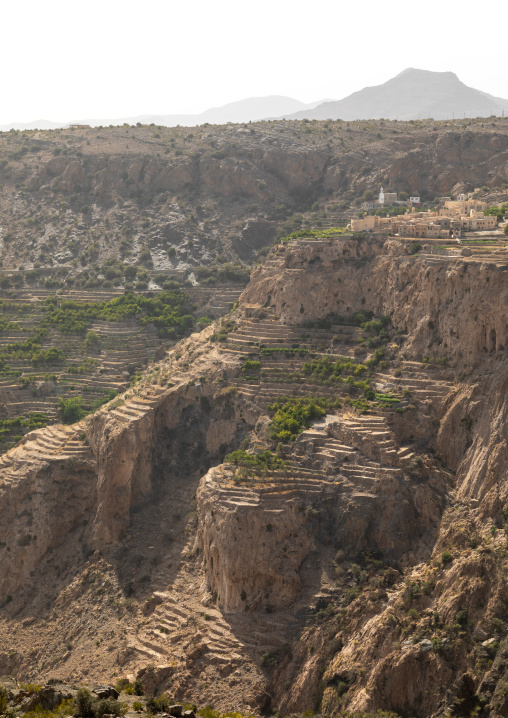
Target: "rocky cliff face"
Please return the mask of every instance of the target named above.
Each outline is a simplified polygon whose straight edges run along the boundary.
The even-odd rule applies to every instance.
[[[499,118],[490,123],[475,121],[403,123],[390,121],[296,123],[280,121],[239,126],[186,128],[119,127],[72,131],[5,133],[0,134],[0,178],[4,187],[0,204],[3,268],[66,268],[71,277],[79,274],[76,270],[113,259],[142,264],[147,262],[157,270],[189,270],[198,264],[212,264],[218,256],[253,263],[260,248],[273,242],[276,228],[265,222],[285,223],[282,232],[300,228],[303,221],[324,221],[319,211],[326,207],[325,225],[356,213],[364,190],[376,191],[381,185],[429,199],[455,191],[473,191],[478,187],[502,190],[508,178],[507,120]],[[316,203],[322,206],[308,217],[300,215]]]
[[[334,242],[309,244],[297,254],[280,244],[274,251],[280,261],[275,270],[255,269],[250,283],[242,297],[245,304],[257,303],[271,306],[284,322],[294,324],[336,316],[350,317],[361,307],[377,316],[390,315],[395,326],[408,337],[403,350],[408,356],[441,358],[446,356],[468,371],[484,361],[497,363],[508,344],[508,338],[503,308],[508,300],[506,291],[504,253],[495,262],[493,258],[471,262],[465,257],[452,263],[448,260],[407,255],[410,247],[401,248],[398,241],[388,240],[382,244],[374,239],[344,241],[339,252]],[[481,286],[481,300],[477,297]]]
[[[331,240],[298,240],[272,250],[264,266],[256,269],[235,314],[179,344],[146,372],[141,382],[79,425],[35,431],[1,458],[0,524],[2,531],[0,670],[28,680],[54,673],[75,680],[116,674],[139,675],[148,687],[224,707],[290,713],[316,709],[333,716],[343,711],[387,709],[403,715],[504,715],[507,625],[505,508],[506,397],[505,356],[507,319],[503,307],[505,265],[500,253],[485,257],[435,257],[424,250],[416,257],[398,240],[344,238]],[[270,439],[271,403],[287,396],[321,401],[327,412],[288,444]],[[266,450],[279,462],[246,469],[224,455],[241,447],[255,456]],[[392,318],[381,334],[376,322],[360,326],[358,310]],[[366,384],[331,370],[341,362]]]

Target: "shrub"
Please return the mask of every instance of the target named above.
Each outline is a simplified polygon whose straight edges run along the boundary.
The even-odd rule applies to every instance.
[[[69,399],[60,398],[59,403],[59,411],[62,422],[66,424],[74,424],[85,416],[86,412],[83,406],[83,401],[82,397],[78,396],[67,398]]]
[[[94,703],[93,708],[93,715],[97,718],[103,718],[104,715],[110,715],[121,716],[123,712],[121,703],[113,698],[105,698],[107,699],[102,699]]]
[[[94,715],[93,705],[94,707],[94,698],[91,692],[87,689],[83,687],[78,690],[74,702],[74,709],[77,715],[81,716],[83,718],[92,718]]]
[[[147,712],[153,714],[162,713],[167,711],[169,707],[169,702],[167,698],[162,696],[156,700],[155,695],[149,696],[146,701],[146,706]]]
[[[0,685],[0,714],[4,713],[7,708],[9,696],[9,693],[7,689],[2,685]]]
[[[259,473],[272,469],[283,468],[286,463],[271,452],[267,450],[256,455],[249,454],[244,450],[238,450],[226,455],[224,459],[224,463],[230,463],[236,466],[251,469]]]
[[[155,325],[160,337],[167,337],[170,330],[174,331],[176,335],[182,335],[194,325],[194,318],[189,314],[182,313],[189,310],[187,297],[181,290],[161,291],[155,298],[136,295],[131,292],[106,302],[81,302],[70,300],[59,300],[55,297],[47,299],[45,303],[46,315],[42,321],[43,329],[55,328],[66,334],[85,334],[90,323],[96,319],[108,321],[124,321],[128,319],[137,319],[141,327],[151,323]],[[142,281],[137,283],[146,289],[148,286],[140,270],[137,277]]]
[[[263,656],[261,661],[261,665],[266,668],[272,669],[276,668],[286,655],[290,654],[290,649],[289,645],[285,644],[285,645],[267,652]]]
[[[94,351],[98,349],[100,345],[100,338],[98,334],[94,331],[90,331],[86,333],[85,341],[85,345],[86,349]]]
[[[326,414],[326,410],[316,401],[311,399],[294,399],[282,404],[276,403],[268,407],[268,411],[274,411],[275,413],[269,426],[270,434],[270,438],[275,441],[284,443],[295,440],[297,435],[304,429],[309,427],[313,420],[322,417]]]
[[[451,553],[447,550],[444,550],[441,556],[441,561],[444,567],[445,566],[449,564],[453,561],[453,557]]]
[[[199,281],[208,285],[213,286],[218,283],[229,282],[244,284],[248,282],[250,275],[250,269],[242,265],[238,265],[228,262],[222,265],[217,264],[210,266],[199,266],[194,269],[194,273]]]
[[[129,680],[125,678],[120,678],[122,679],[118,679],[114,686],[118,693],[120,693],[124,690],[127,694],[127,688],[131,686],[132,685],[129,681]],[[83,434],[79,437],[83,440],[85,439],[85,435]]]
[[[433,636],[431,639],[432,646],[434,651],[438,653],[442,651],[443,647],[443,643],[441,639],[437,636]]]
[[[140,679],[138,679],[140,678],[136,679],[133,685],[134,691],[135,696],[140,696],[144,695],[144,688],[142,683]]]
[[[137,277],[138,269],[135,265],[130,265],[125,268],[124,275],[125,273],[125,278],[131,280]]]

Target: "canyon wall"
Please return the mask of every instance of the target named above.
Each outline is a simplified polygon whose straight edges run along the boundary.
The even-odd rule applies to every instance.
[[[25,590],[51,565],[81,567],[88,576],[95,565],[109,565],[134,592],[131,623],[103,652],[104,666],[143,676],[158,690],[175,686],[184,694],[199,685],[207,701],[218,685],[225,692],[221,706],[230,708],[239,684],[252,687],[247,708],[280,710],[282,715],[319,708],[332,716],[343,710],[395,710],[401,715],[446,715],[459,697],[468,716],[480,693],[493,709],[501,703],[508,635],[506,581],[506,417],[508,322],[504,251],[486,258],[437,257],[425,251],[411,255],[411,244],[379,237],[346,237],[321,241],[300,239],[273,249],[264,266],[256,269],[236,311],[220,324],[182,341],[123,395],[71,429],[49,427],[30,434],[2,458],[0,493],[1,552],[0,595],[4,596],[0,632],[21,642],[33,601]],[[353,316],[361,310],[392,318],[388,338],[369,377],[376,390],[366,411],[346,382],[313,381],[302,371],[309,354],[327,362],[375,355],[367,345],[355,344]],[[285,445],[277,445],[268,438],[269,402],[285,396],[340,398],[340,405],[328,406],[328,414]],[[223,459],[228,452],[240,448],[275,451],[286,462],[280,470],[244,476]],[[50,610],[68,620],[85,582],[62,573],[62,590]],[[2,665],[31,678],[39,671],[27,648],[17,663],[5,652]],[[244,368],[246,357],[259,359],[259,374],[253,379]],[[77,647],[58,666],[65,673],[67,660],[84,661]],[[378,403],[396,391],[399,410]],[[99,625],[98,611],[90,614],[89,634]],[[171,532],[175,525],[182,527],[177,542]],[[203,687],[204,667],[213,678]],[[279,371],[280,382],[265,377]]]

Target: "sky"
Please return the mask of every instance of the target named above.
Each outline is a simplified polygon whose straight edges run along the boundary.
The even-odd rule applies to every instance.
[[[381,84],[408,67],[437,71],[453,71],[468,85],[508,99],[508,60],[496,18],[505,16],[504,0],[491,0],[486,14],[481,6],[474,11],[451,0],[436,0],[404,5],[368,0],[362,2],[262,0],[250,3],[228,0],[136,0],[82,0],[73,3],[68,0],[3,0],[1,13],[2,39],[0,46],[0,124],[46,119],[60,122],[91,118],[117,118],[148,114],[194,113],[248,97],[283,94],[308,103],[325,98],[340,99],[366,86]]]

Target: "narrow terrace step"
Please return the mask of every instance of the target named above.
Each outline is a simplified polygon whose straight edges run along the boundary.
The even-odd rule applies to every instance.
[[[159,663],[167,654],[163,654],[159,651],[148,646],[140,639],[136,641],[131,641],[128,643],[128,647],[133,650],[142,655]]]

